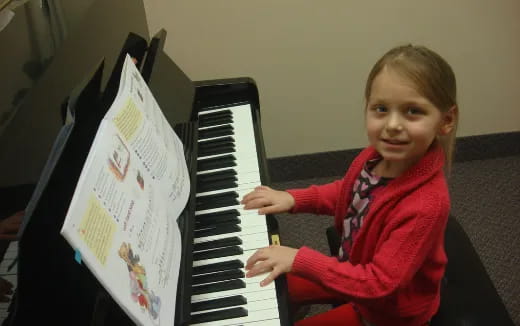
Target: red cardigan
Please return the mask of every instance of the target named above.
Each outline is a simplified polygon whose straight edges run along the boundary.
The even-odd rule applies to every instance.
[[[444,246],[444,233],[450,208],[448,189],[443,171],[444,155],[440,146],[433,146],[421,160],[402,175],[392,180],[380,191],[375,193],[368,213],[353,245],[349,262],[340,262],[334,257],[327,256],[307,247],[300,248],[291,267],[294,273],[321,284],[326,288],[345,296],[345,301],[352,301],[364,318],[377,326],[397,325],[404,326],[424,325],[437,312],[440,301],[440,285],[447,261]],[[305,212],[335,216],[335,226],[342,235],[342,226],[352,194],[352,188],[366,161],[378,155],[374,148],[368,147],[354,160],[343,179],[325,185],[287,191],[295,198],[296,205],[291,212]]]

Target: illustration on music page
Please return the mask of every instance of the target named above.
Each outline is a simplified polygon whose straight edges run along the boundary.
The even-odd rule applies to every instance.
[[[115,176],[118,180],[123,181],[125,177],[128,170],[128,167],[130,163],[130,154],[126,146],[118,135],[114,135],[114,147],[112,151],[108,161],[110,169]]]
[[[147,310],[152,318],[156,320],[159,315],[161,301],[160,297],[156,296],[153,291],[148,289],[148,287],[145,268],[139,263],[139,256],[134,254],[130,244],[123,242],[118,252],[120,257],[126,262],[129,273],[130,281],[130,291],[132,300],[140,305],[141,308]]]

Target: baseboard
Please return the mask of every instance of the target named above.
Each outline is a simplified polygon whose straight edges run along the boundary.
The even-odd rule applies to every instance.
[[[344,174],[348,166],[362,149],[350,149],[346,150],[317,153],[283,157],[268,159],[269,170],[271,178],[271,182],[279,182],[317,177],[339,176]],[[520,155],[520,132],[510,132],[506,133],[500,133],[474,136],[462,137],[457,138],[455,157],[455,162],[461,162],[475,160],[491,159],[501,157],[515,155]]]

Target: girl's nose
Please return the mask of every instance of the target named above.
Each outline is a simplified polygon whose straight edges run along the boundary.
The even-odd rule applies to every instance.
[[[403,128],[401,119],[397,113],[393,113],[388,116],[387,124],[386,122],[386,127],[388,130],[395,131],[401,131]]]

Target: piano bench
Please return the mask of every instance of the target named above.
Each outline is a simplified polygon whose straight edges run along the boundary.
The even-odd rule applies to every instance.
[[[445,235],[445,248],[448,258],[448,262],[441,289],[441,303],[438,311],[431,321],[431,326],[486,326],[490,325],[515,326],[483,265],[468,236],[455,218],[449,217]],[[326,230],[327,238],[331,255],[336,256],[339,250],[340,238],[333,225]]]

